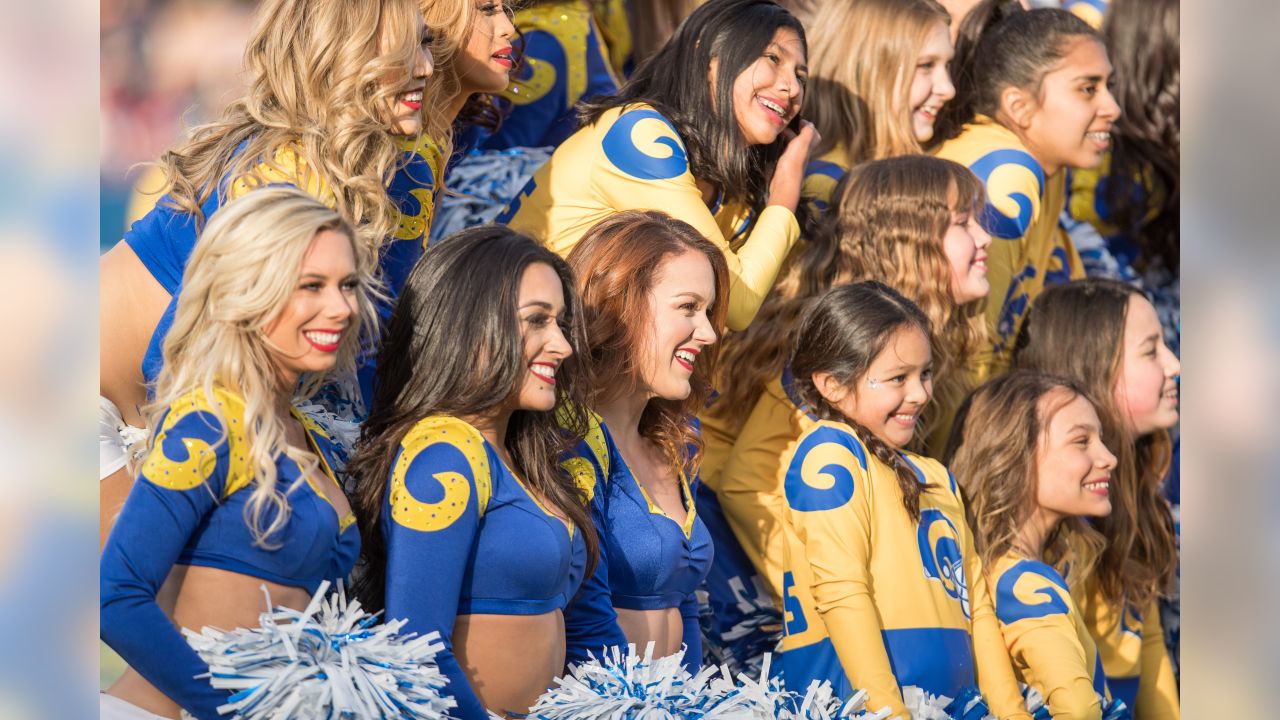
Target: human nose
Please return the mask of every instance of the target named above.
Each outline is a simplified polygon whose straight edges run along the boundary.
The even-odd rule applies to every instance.
[[[331,292],[326,294],[326,304],[325,308],[328,318],[334,321],[345,323],[355,314],[355,307],[357,303],[357,290],[345,290],[338,286]]]
[[[504,7],[504,12],[500,13],[495,26],[495,36],[503,39],[509,39],[515,35],[516,31],[512,18]]]
[[[922,377],[917,377],[907,384],[907,392],[905,401],[920,405],[927,403],[931,396],[931,381],[927,380]]]
[[[1180,359],[1161,342],[1161,346],[1166,356],[1166,359],[1164,364],[1165,376],[1169,378],[1177,377],[1180,373]]]
[[[1102,118],[1113,122],[1121,116],[1121,109],[1111,92],[1110,88],[1103,86],[1102,108],[1100,110],[1099,114]]]
[[[1097,445],[1100,451],[1095,458],[1095,464],[1098,468],[1110,471],[1116,467],[1118,463],[1116,456],[1112,453],[1106,445],[1099,441]]]
[[[972,227],[971,232],[975,245],[976,249],[984,249],[988,247],[992,244],[992,237],[976,218],[971,220]]]
[[[953,99],[956,94],[956,90],[945,64],[939,64],[937,72],[939,76],[935,82],[934,89],[934,94],[941,98],[944,103]]]
[[[424,79],[431,76],[434,71],[434,58],[429,48],[426,44],[420,44],[415,59],[413,70],[413,78]]]
[[[693,340],[707,346],[714,344],[718,340],[718,336],[710,320],[705,312],[698,314],[694,329]]]
[[[558,323],[553,323],[550,336],[544,350],[549,354],[556,358],[563,359],[570,357],[573,353],[573,348],[564,333],[561,327]]]

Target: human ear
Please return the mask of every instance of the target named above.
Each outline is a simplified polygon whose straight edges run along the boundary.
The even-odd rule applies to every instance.
[[[1008,86],[1001,91],[999,97],[999,111],[1017,127],[1024,129],[1029,128],[1034,111],[1038,108],[1038,104],[1032,94],[1025,89],[1013,86]]]
[[[811,379],[819,393],[828,403],[834,406],[839,404],[848,394],[848,387],[829,372],[813,372]]]

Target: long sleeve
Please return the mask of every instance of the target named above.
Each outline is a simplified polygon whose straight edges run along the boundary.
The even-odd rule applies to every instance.
[[[211,413],[192,409],[186,412],[171,411],[162,422],[153,447],[107,541],[100,561],[100,632],[102,639],[145,679],[200,720],[218,720],[217,707],[229,701],[229,693],[213,688],[207,679],[195,679],[209,669],[157,604],[156,596],[191,535],[196,532],[205,518],[218,506],[230,473],[231,455],[221,422]]]
[[[1178,689],[1165,642],[1158,604],[1153,602],[1147,611],[1143,626],[1143,634],[1141,660],[1141,674],[1136,705],[1133,709],[1136,720],[1176,720],[1181,717]]]
[[[703,652],[702,643],[702,635],[699,614],[699,605],[695,591],[686,596],[679,606],[681,616],[683,632],[683,641],[686,646],[683,665],[691,674],[695,674],[701,669]]]
[[[799,236],[799,225],[793,212],[781,206],[768,206],[761,213],[750,235],[736,253],[731,249],[689,170],[683,144],[670,122],[652,108],[638,108],[622,113],[604,137],[604,155],[591,171],[605,203],[616,210],[643,209],[660,210],[691,225],[724,252],[730,275],[730,295],[728,309],[728,326],[734,330],[743,330],[748,326],[771,289],[784,260]],[[640,137],[649,138],[644,147],[666,148],[667,157],[660,158],[641,149]]]
[[[868,708],[890,708],[890,716],[909,717],[882,638],[882,627],[872,594],[873,584],[870,571],[874,501],[865,451],[850,434],[818,428],[804,439],[788,471],[784,485],[788,519],[803,549],[811,575],[811,593],[841,665],[852,687],[868,691]]]
[[[490,491],[489,458],[478,442],[463,446],[464,434],[448,426],[448,419],[438,427],[420,425],[406,436],[392,469],[382,526],[386,536],[387,558],[385,597],[385,618],[408,620],[402,632],[428,633],[438,631],[445,647],[435,657],[440,668],[449,679],[445,690],[459,702],[456,711],[462,720],[487,720],[488,715],[453,653],[452,638],[464,578],[472,559],[473,544]]]
[[[627,641],[617,621],[617,613],[613,606],[608,573],[608,555],[600,528],[604,528],[605,506],[607,499],[604,480],[606,475],[591,452],[585,452],[580,456],[571,458],[564,463],[580,486],[590,482],[590,515],[600,540],[599,556],[595,570],[584,582],[565,612],[566,648],[566,667],[587,661],[590,655],[601,658],[604,647],[617,646],[626,649]]]
[[[974,545],[972,533],[966,528],[964,549],[966,582],[969,590],[974,656],[979,687],[992,714],[1001,720],[1031,720],[1012,667],[1008,648],[1001,630],[982,561]]]

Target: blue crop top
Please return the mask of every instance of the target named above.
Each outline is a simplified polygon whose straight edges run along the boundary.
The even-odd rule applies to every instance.
[[[268,549],[256,544],[244,515],[253,480],[243,426],[244,402],[226,389],[216,388],[212,404],[203,391],[195,391],[174,402],[160,422],[153,447],[104,547],[100,568],[100,636],[150,683],[201,720],[217,720],[217,705],[227,702],[228,693],[194,677],[209,670],[156,603],[156,596],[175,563],[218,568],[313,592],[324,581],[346,580],[359,554],[360,542],[353,514],[340,519],[319,485],[309,478],[300,481],[304,469],[285,455],[277,459],[277,487],[288,496],[289,517],[282,529],[267,538]],[[311,450],[320,457],[319,471],[333,478],[330,466],[331,442],[312,421],[294,410],[295,417],[304,425]],[[265,512],[261,523],[268,524],[273,517]]]
[[[617,643],[622,637],[600,575],[583,582],[588,553],[581,533],[544,509],[474,427],[452,416],[432,416],[419,421],[403,438],[390,474],[381,523],[387,546],[385,618],[408,620],[403,632],[439,632],[446,646],[435,658],[450,682],[445,688],[457,698],[459,718],[485,720],[488,716],[452,652],[451,640],[456,616],[472,614],[537,615],[559,610],[565,611],[566,634],[588,648]]]
[[[680,481],[687,516],[683,525],[679,524],[650,499],[623,459],[605,424],[601,422],[579,446],[577,456],[589,462],[599,477],[605,478],[603,491],[593,494],[592,514],[601,543],[602,564],[606,566],[612,605],[616,608],[639,610],[679,608],[684,627],[685,665],[694,673],[701,665],[702,647],[695,591],[710,571],[713,558],[712,540],[706,526],[698,517],[694,497],[697,475],[691,484],[682,471]]]

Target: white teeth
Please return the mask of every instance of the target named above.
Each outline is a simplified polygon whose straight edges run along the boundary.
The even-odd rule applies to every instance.
[[[421,102],[424,94],[422,90],[410,92],[403,94],[403,100],[409,102]]]
[[[780,105],[764,98],[757,98],[759,103],[763,106],[775,112],[779,115],[785,117],[786,113],[785,109]]]
[[[1100,481],[1096,482],[1087,483],[1083,486],[1089,490],[1100,489],[1100,488],[1104,489],[1109,488],[1110,482],[1108,481]]]
[[[920,107],[920,110],[932,116],[936,116],[940,110],[940,106],[928,105]]]
[[[541,378],[548,380],[554,380],[555,369],[549,366],[537,364],[530,366],[531,372]]]
[[[691,352],[683,350],[678,350],[675,354],[676,358],[683,360],[692,366],[696,361],[696,355]]]
[[[337,333],[330,333],[315,331],[308,331],[303,334],[315,343],[323,345],[332,345],[338,343],[341,336]]]
[[[917,416],[910,414],[896,414],[892,417],[902,422],[914,422],[916,417]]]
[[[1099,142],[1109,142],[1111,136],[1110,132],[1091,132],[1086,134],[1088,138]]]

